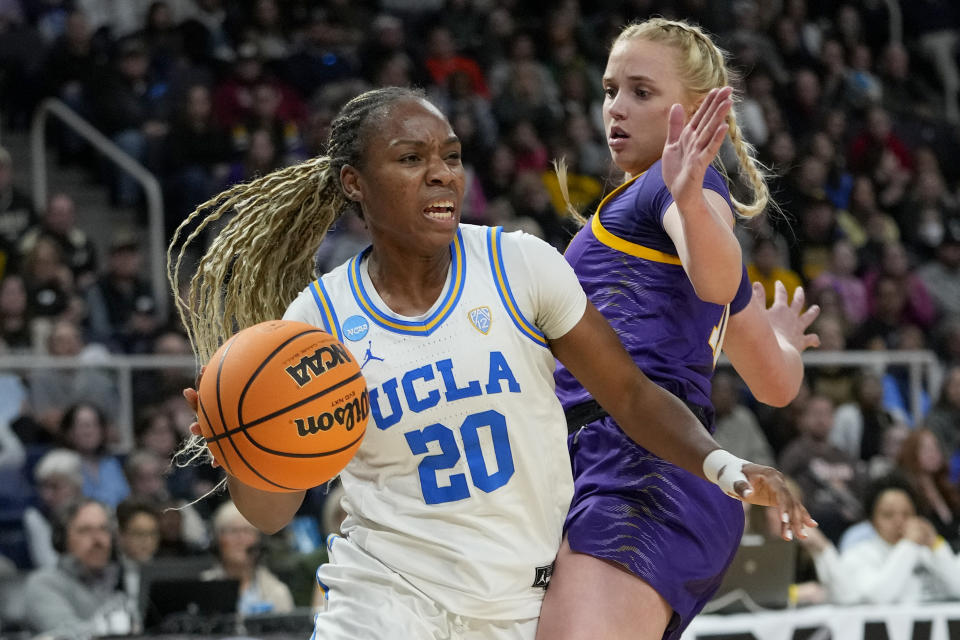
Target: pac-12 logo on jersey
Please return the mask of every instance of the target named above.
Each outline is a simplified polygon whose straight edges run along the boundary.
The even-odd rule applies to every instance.
[[[366,318],[360,315],[354,315],[346,319],[342,325],[342,330],[345,337],[351,341],[358,341],[364,338],[367,334],[369,330],[369,324]]]
[[[486,335],[489,331],[491,326],[491,312],[488,306],[483,306],[469,310],[469,317],[472,324],[477,330]]]

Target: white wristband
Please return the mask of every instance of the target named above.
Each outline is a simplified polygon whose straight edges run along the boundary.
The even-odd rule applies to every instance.
[[[735,484],[740,481],[749,482],[742,472],[742,468],[747,462],[723,449],[716,449],[708,454],[703,462],[703,471],[706,478],[718,486],[727,494],[734,498],[741,499],[734,489]]]

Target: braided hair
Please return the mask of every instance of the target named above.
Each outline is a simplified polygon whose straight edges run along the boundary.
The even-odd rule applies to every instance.
[[[241,329],[281,317],[288,305],[315,275],[313,267],[316,250],[333,224],[346,212],[359,210],[344,194],[340,180],[341,169],[346,165],[362,168],[367,147],[365,133],[372,118],[383,117],[390,106],[400,101],[425,99],[422,91],[405,88],[390,87],[368,91],[346,102],[332,123],[325,154],[234,186],[199,205],[176,229],[167,252],[167,276],[174,293],[175,305],[199,362],[205,363],[228,338]],[[229,217],[197,264],[184,295],[179,292],[186,251],[210,224]],[[205,453],[201,438],[192,438],[180,453],[188,453],[186,464]]]

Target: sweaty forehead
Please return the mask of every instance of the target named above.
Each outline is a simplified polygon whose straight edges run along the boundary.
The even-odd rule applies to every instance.
[[[443,114],[432,103],[412,98],[398,101],[381,108],[371,114],[364,128],[367,133],[367,143],[377,143],[373,148],[381,148],[397,140],[405,140],[429,143],[445,140],[453,134],[451,126]]]

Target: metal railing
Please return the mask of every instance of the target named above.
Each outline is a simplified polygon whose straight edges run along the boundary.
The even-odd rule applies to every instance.
[[[90,144],[96,150],[126,172],[141,185],[145,193],[148,210],[148,250],[150,269],[150,279],[157,307],[158,318],[167,318],[169,306],[169,294],[165,266],[165,252],[162,191],[159,182],[154,175],[81,116],[57,98],[47,98],[41,102],[34,113],[30,132],[33,192],[33,203],[37,210],[43,210],[46,205],[48,186],[45,136],[46,123],[49,117],[53,116]]]
[[[90,359],[24,355],[0,355],[0,372],[41,370],[46,369],[106,369],[115,371],[120,402],[117,413],[118,449],[127,452],[133,445],[134,408],[133,403],[133,373],[138,370],[177,369],[190,372],[191,376],[200,369],[193,356],[133,355],[107,355]],[[932,399],[936,398],[943,381],[942,366],[932,351],[843,351],[829,352],[809,351],[804,353],[804,364],[809,369],[821,367],[869,367],[881,371],[892,365],[902,365],[908,367],[910,386],[910,411],[915,425],[923,418],[922,395],[925,389]],[[718,364],[730,367],[729,361],[723,356]]]
[[[40,370],[72,370],[87,369],[112,371],[116,377],[119,400],[116,416],[117,437],[116,449],[121,452],[126,452],[134,447],[133,371],[168,369],[175,369],[191,372],[191,376],[200,369],[192,356],[139,355],[104,355],[91,358],[79,357],[63,357],[24,355],[0,355],[0,372],[24,372]]]

